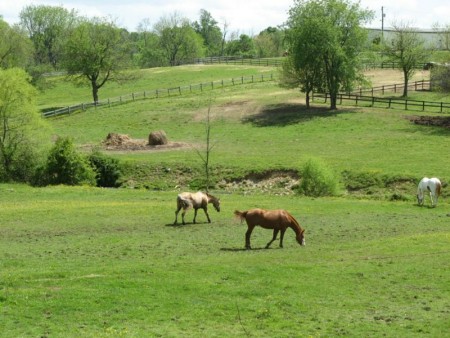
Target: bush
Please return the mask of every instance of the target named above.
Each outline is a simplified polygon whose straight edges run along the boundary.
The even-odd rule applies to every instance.
[[[76,151],[72,140],[68,138],[58,138],[55,144],[50,151],[45,169],[45,176],[48,184],[55,184],[78,185],[82,184],[95,185],[95,173],[89,164],[85,156]]]
[[[107,156],[103,154],[98,150],[94,150],[88,158],[91,166],[95,170],[95,175],[96,183],[98,187],[116,187],[120,186],[119,180],[121,176],[121,172],[118,160]]]
[[[299,193],[308,196],[312,196],[316,197],[323,196],[333,196],[337,194],[338,188],[338,180],[332,170],[326,165],[321,161],[317,159],[309,159],[305,164],[302,169],[302,179],[300,184],[297,189]]]

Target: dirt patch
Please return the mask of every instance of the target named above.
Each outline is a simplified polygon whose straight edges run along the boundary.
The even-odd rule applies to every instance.
[[[150,145],[146,139],[133,139],[125,134],[109,133],[105,140],[102,143],[105,150],[114,151],[154,151],[169,150],[182,149],[192,147],[188,143],[178,142],[168,142],[167,144],[157,145]]]
[[[261,173],[253,173],[248,175],[241,179],[232,180],[228,181],[224,180],[219,182],[218,186],[228,192],[240,192],[245,194],[258,193],[266,193],[276,195],[291,195],[295,193],[293,187],[299,184],[299,177],[297,171],[271,170]]]
[[[450,129],[450,117],[445,116],[407,116],[406,118],[415,124],[430,126],[435,126]]]

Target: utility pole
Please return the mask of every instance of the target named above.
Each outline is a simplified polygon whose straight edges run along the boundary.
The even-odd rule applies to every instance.
[[[381,25],[382,37],[382,41],[384,38],[384,19],[386,15],[384,12],[384,8],[382,5],[381,10]]]

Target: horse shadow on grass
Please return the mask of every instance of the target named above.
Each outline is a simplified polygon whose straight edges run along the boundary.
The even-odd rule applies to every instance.
[[[312,107],[307,109],[305,104],[291,104],[288,103],[284,104],[274,104],[265,106],[259,113],[242,118],[243,123],[250,123],[258,127],[275,126],[286,126],[309,121],[315,118],[323,118],[332,117],[343,113],[347,113],[352,110],[346,109],[345,111],[331,110],[326,107]]]
[[[253,251],[266,250],[271,250],[264,247],[248,249],[243,247],[239,247],[241,248],[220,248],[220,251],[235,252],[240,252],[249,251],[249,252]]]

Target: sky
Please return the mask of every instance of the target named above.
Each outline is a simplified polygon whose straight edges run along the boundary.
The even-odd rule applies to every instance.
[[[19,12],[28,5],[38,5],[61,6],[69,10],[75,9],[79,15],[90,17],[109,17],[115,21],[117,25],[131,31],[136,31],[138,24],[146,20],[153,26],[163,17],[167,17],[175,13],[192,21],[198,21],[201,9],[207,10],[219,24],[221,30],[226,23],[228,33],[246,34],[252,36],[270,26],[275,27],[281,25],[287,20],[289,9],[295,5],[294,0],[127,0],[72,0],[68,1],[60,0],[0,0],[0,14],[10,25],[19,22]],[[438,23],[442,26],[450,24],[450,0],[389,0],[360,0],[361,7],[375,12],[375,19],[365,26],[375,28],[381,28],[381,10],[383,6],[385,15],[384,27],[388,28],[394,24],[406,24],[411,27],[426,29],[431,29],[434,23]]]

